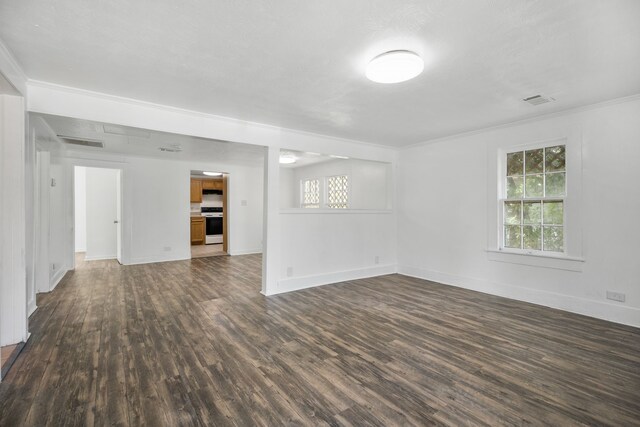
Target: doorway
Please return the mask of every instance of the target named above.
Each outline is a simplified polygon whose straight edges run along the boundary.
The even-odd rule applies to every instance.
[[[198,258],[222,255],[228,255],[228,174],[220,172],[200,171],[191,170],[190,179],[190,241],[192,258]]]
[[[75,257],[76,265],[85,261],[116,260],[122,264],[122,206],[121,173],[120,169],[74,166],[74,201]]]

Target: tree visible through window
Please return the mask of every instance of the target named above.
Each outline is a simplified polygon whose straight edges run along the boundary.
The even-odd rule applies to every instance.
[[[506,172],[503,199],[503,247],[531,251],[564,252],[564,199],[566,194],[565,145],[553,146],[523,151],[506,153]]]
[[[337,176],[328,177],[327,182],[328,189],[327,194],[328,200],[327,207],[337,209],[346,209],[348,206],[348,175],[341,175]]]

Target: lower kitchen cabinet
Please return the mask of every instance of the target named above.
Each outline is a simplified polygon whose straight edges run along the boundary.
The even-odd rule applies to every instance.
[[[191,217],[191,245],[201,245],[205,244],[206,235],[206,231],[205,218],[203,217]]]

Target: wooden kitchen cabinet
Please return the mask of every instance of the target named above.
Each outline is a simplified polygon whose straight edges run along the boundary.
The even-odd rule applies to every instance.
[[[202,185],[202,181],[197,179],[191,179],[190,194],[190,202],[193,203],[201,203],[202,201],[202,192],[203,188]]]
[[[201,245],[205,244],[206,236],[206,232],[205,217],[191,217],[191,245]]]
[[[222,180],[220,179],[212,180],[214,179],[206,179],[202,180],[202,186],[203,190],[222,190],[223,188]]]

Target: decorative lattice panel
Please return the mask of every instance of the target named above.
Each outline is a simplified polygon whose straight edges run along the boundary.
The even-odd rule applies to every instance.
[[[348,208],[348,176],[343,175],[341,176],[337,176],[329,177],[327,182],[328,186],[328,201],[327,205],[329,208],[344,209]]]
[[[319,207],[320,199],[320,187],[318,179],[313,179],[309,180],[305,180],[303,183],[303,207],[311,208],[315,208]]]

